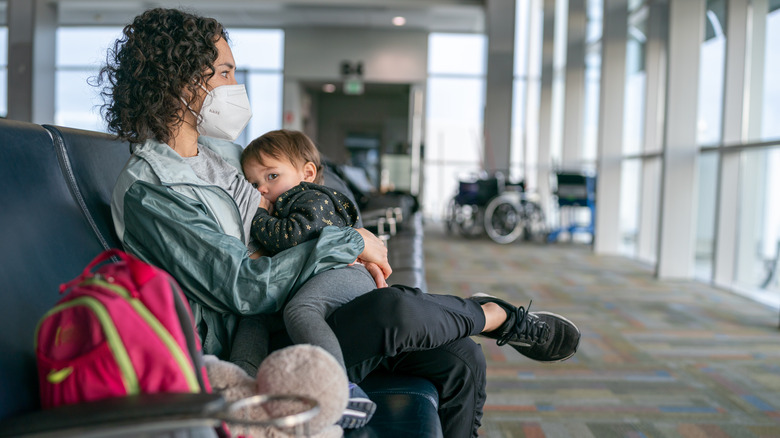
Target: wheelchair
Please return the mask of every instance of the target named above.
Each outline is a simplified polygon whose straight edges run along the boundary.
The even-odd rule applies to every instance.
[[[448,234],[456,231],[464,237],[474,237],[480,235],[483,231],[483,225],[485,208],[490,200],[496,196],[503,190],[504,182],[500,174],[489,177],[476,177],[458,181],[458,193],[448,202],[446,214],[446,227]]]
[[[490,177],[459,181],[459,191],[448,204],[446,226],[449,233],[457,231],[465,237],[476,237],[484,231],[495,243],[506,244],[513,242],[522,236],[524,240],[544,242],[547,234],[545,217],[542,208],[525,193],[524,183],[507,183],[500,173]]]

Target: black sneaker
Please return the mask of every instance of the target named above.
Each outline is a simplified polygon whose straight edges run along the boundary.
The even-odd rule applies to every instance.
[[[336,424],[344,429],[355,429],[363,427],[370,421],[376,409],[376,404],[368,398],[367,394],[358,386],[353,383],[349,383],[349,397],[347,406],[341,418]]]
[[[532,313],[523,307],[517,307],[501,299],[484,294],[475,294],[470,298],[481,304],[492,302],[501,306],[507,313],[507,320],[497,329],[480,335],[486,337],[496,339],[499,346],[508,344],[525,356],[536,361],[547,362],[556,362],[563,361],[573,356],[577,349],[581,335],[579,329],[570,321],[559,315],[547,312],[536,312]]]

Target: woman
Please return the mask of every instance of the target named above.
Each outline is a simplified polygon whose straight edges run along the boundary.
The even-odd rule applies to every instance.
[[[191,303],[205,352],[227,360],[238,347],[233,340],[239,318],[276,314],[290,294],[308,280],[326,289],[350,280],[341,277],[335,282],[329,275],[329,269],[351,263],[360,257],[381,285],[390,273],[386,251],[379,240],[366,230],[326,228],[317,241],[307,242],[273,257],[251,258],[247,231],[260,199],[238,170],[241,147],[232,143],[251,115],[243,86],[236,85],[234,60],[223,27],[214,20],[171,9],[152,9],[135,18],[116,43],[100,76],[106,82],[104,113],[110,130],[137,146],[119,178],[113,194],[112,209],[116,230],[126,250],[170,272],[182,285]],[[371,291],[335,311],[328,320],[342,347],[350,381],[359,382],[376,367],[431,379],[440,393],[439,413],[445,437],[477,436],[485,397],[485,362],[480,347],[467,337],[478,334],[511,344],[518,352],[538,361],[560,361],[574,355],[579,341],[579,330],[566,319],[550,313],[533,313],[491,297],[458,298],[453,296],[425,294],[415,289],[397,286]]]

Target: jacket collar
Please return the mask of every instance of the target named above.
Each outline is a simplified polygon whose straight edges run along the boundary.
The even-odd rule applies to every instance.
[[[208,185],[205,181],[199,178],[185,160],[166,144],[149,138],[147,141],[134,149],[134,154],[148,163],[161,182],[166,185],[181,184]],[[203,136],[199,136],[198,141],[199,147],[207,148],[214,152],[230,164],[240,170],[239,158],[240,154],[240,146],[234,143]]]

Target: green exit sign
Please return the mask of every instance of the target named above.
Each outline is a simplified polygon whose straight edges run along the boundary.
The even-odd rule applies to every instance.
[[[362,79],[352,78],[348,78],[350,79],[345,79],[343,88],[344,94],[351,95],[359,95],[363,94],[364,89],[364,85]]]

